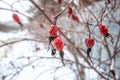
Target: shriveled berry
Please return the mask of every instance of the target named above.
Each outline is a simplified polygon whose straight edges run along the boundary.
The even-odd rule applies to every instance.
[[[44,26],[41,22],[39,25],[40,28],[44,28]]]
[[[67,10],[68,16],[72,15],[73,12],[71,7],[70,6]]]
[[[61,4],[62,2],[62,0],[58,0],[58,4]]]
[[[77,22],[79,23],[80,21],[78,16],[74,15],[72,15],[72,19]]]

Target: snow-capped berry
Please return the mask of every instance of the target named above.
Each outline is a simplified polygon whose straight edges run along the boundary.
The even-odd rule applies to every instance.
[[[94,44],[94,39],[92,38],[86,38],[85,40],[85,44],[88,48],[92,48]]]
[[[13,20],[18,23],[20,23],[20,19],[18,15],[15,13],[13,13],[12,16]]]
[[[73,12],[71,7],[70,6],[67,10],[68,16],[72,15]]]
[[[63,47],[64,49],[64,44],[61,38],[59,37],[58,37],[54,39],[52,43],[55,49],[59,51],[62,51]]]
[[[74,15],[72,15],[72,19],[77,22],[79,23],[80,21],[78,16]]]
[[[101,24],[99,26],[99,30],[102,35],[107,35],[108,31],[107,27],[105,25]]]
[[[53,37],[57,37],[58,35],[57,36],[57,31],[58,31],[56,26],[55,25],[51,25],[48,32],[49,34],[49,36]]]

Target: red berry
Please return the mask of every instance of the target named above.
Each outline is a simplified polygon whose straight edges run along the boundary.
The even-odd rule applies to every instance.
[[[88,48],[92,48],[94,44],[94,39],[93,38],[89,39],[91,38],[86,38],[85,40],[85,44]]]
[[[44,26],[41,22],[39,25],[40,28],[44,28]]]
[[[58,4],[61,4],[62,2],[62,0],[58,0]]]
[[[108,32],[108,30],[106,26],[102,24],[100,24],[99,27],[100,32],[102,35],[106,35]]]
[[[55,14],[55,9],[53,8],[51,8],[51,12],[54,16]]]
[[[18,23],[20,23],[20,19],[18,15],[15,13],[13,13],[12,16],[13,20]]]
[[[80,21],[78,16],[74,15],[72,15],[72,19],[77,22],[79,23]]]
[[[53,45],[56,50],[61,51],[62,51],[63,47],[64,49],[64,44],[61,38],[59,37],[55,38],[53,41]]]
[[[67,12],[69,16],[72,15],[73,12],[71,7],[70,6],[67,10]]]
[[[48,30],[49,36],[53,37],[57,37],[58,35],[57,36],[57,31],[58,31],[56,26],[55,25],[51,25],[49,31]]]

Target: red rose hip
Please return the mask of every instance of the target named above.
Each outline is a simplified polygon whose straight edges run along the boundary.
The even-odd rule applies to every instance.
[[[102,24],[99,25],[99,30],[102,35],[107,35],[108,34],[108,30],[106,26]]]
[[[85,40],[85,44],[88,48],[92,48],[94,44],[94,39],[92,38],[86,38]]]
[[[54,48],[59,51],[62,51],[63,47],[64,49],[64,44],[61,38],[59,37],[58,37],[54,39],[52,43],[53,43]]]
[[[58,4],[61,4],[62,2],[62,0],[58,0]]]
[[[57,36],[57,31],[58,31],[56,26],[55,25],[51,25],[48,32],[50,37],[57,37],[58,35]]]
[[[70,6],[67,10],[68,16],[72,15],[72,11],[73,12],[71,7]]]
[[[13,13],[12,16],[13,20],[18,23],[20,23],[20,19],[18,15],[15,13]]]
[[[80,21],[78,16],[74,15],[72,15],[72,19],[77,22],[79,23]]]

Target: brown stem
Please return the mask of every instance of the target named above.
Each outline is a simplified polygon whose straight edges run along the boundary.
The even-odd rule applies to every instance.
[[[54,18],[54,25],[56,25],[58,17],[70,6],[73,2],[75,0],[72,0],[65,8],[65,9],[58,13]]]
[[[53,24],[53,22],[42,9],[33,1],[35,0],[30,0],[31,3],[41,12],[42,12],[42,14],[46,17],[49,22]]]

